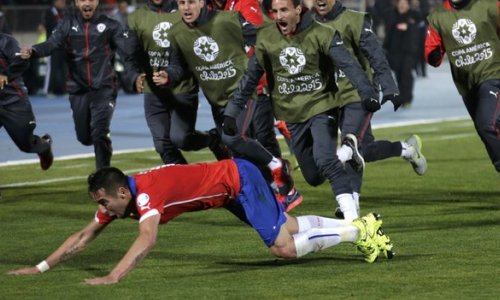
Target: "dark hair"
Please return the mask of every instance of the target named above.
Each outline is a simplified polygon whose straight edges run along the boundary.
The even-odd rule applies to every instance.
[[[263,8],[267,11],[271,11],[272,9],[272,0],[263,0],[262,3]],[[302,4],[302,0],[292,0],[292,1],[294,8],[301,5]]]
[[[466,0],[452,1],[450,0],[449,2],[452,7],[456,9],[461,9],[468,5],[470,1],[471,0]]]
[[[124,186],[128,187],[128,180],[126,175],[122,171],[117,168],[113,167],[105,167],[89,175],[87,180],[88,184],[88,190],[90,193],[94,193],[103,188],[108,195],[116,196],[118,188]]]

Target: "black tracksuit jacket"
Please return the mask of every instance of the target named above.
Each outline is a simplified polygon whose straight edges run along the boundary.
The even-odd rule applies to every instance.
[[[103,87],[108,87],[115,88],[115,74],[113,68],[113,62],[115,51],[119,51],[120,56],[124,57],[131,54],[130,48],[128,44],[128,33],[119,22],[104,15],[96,15],[85,21],[78,10],[65,16],[59,23],[50,37],[46,42],[33,46],[33,56],[38,57],[49,56],[54,49],[62,47],[66,50],[67,61],[69,69],[69,76],[67,86],[68,92],[72,94],[79,93],[84,93],[93,90],[97,90]],[[126,65],[124,69],[131,73],[133,68],[131,65]]]

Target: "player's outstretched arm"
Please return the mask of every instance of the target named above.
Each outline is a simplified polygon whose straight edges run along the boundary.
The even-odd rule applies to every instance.
[[[142,221],[139,225],[139,235],[136,239],[123,258],[107,276],[94,278],[90,279],[86,279],[84,283],[91,285],[113,284],[116,283],[132,270],[136,267],[136,266],[149,252],[154,246],[156,242],[158,227],[160,219],[160,214],[154,215]]]
[[[100,224],[92,220],[86,227],[67,238],[63,244],[43,261],[36,266],[22,268],[8,272],[9,275],[28,275],[42,273],[54,267],[61,262],[73,257],[77,253],[84,249],[107,225]]]

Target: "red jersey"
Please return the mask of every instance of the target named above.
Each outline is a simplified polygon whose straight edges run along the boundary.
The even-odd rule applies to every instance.
[[[261,10],[260,5],[258,0],[228,0],[225,5],[224,10],[231,11],[237,11],[248,21],[254,25],[257,26],[261,25],[263,21],[263,15]]]
[[[203,163],[187,165],[164,165],[129,177],[129,187],[132,193],[136,211],[131,213],[130,217],[142,221],[153,215],[161,215],[160,223],[166,223],[177,216],[185,212],[203,210],[211,208],[218,208],[232,202],[240,192],[240,183],[238,170],[234,160],[223,160],[215,163]],[[95,214],[95,220],[101,224],[107,224],[117,218],[99,210]]]

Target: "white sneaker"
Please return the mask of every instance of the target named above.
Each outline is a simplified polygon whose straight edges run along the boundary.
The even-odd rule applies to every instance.
[[[424,175],[427,169],[427,162],[422,152],[422,141],[418,135],[412,135],[403,141],[410,146],[407,150],[410,154],[409,157],[405,157],[404,159],[410,162],[415,172],[419,175]]]

